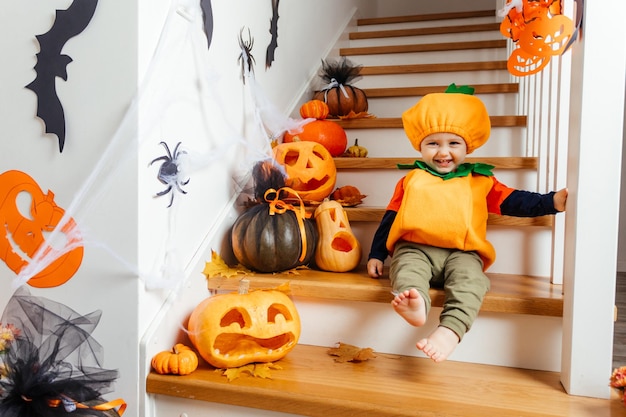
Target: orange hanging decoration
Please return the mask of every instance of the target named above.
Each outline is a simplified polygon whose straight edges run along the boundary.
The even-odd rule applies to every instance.
[[[516,43],[517,47],[510,55],[507,66],[510,73],[517,76],[524,76],[537,73],[545,67],[553,56],[562,54],[567,48],[574,34],[574,25],[571,19],[562,14],[561,0],[508,0],[502,12],[506,14],[500,26],[500,31],[504,36],[512,39]]]
[[[13,170],[0,174],[0,222],[3,226],[0,231],[0,258],[17,274],[32,262],[32,258],[37,254],[45,243],[44,232],[52,232],[59,224],[66,212],[54,202],[54,195],[50,190],[45,194],[32,177],[20,171]],[[83,254],[83,247],[79,236],[76,230],[76,223],[71,217],[66,224],[62,226],[60,230],[66,239],[65,246],[74,248],[62,254],[42,270],[28,280],[28,284],[34,287],[45,288],[58,286],[69,280],[75,273],[82,262]],[[28,218],[20,212],[17,205],[17,198],[20,193],[28,193],[31,198],[30,210]],[[42,256],[49,255],[54,249],[50,245],[43,249]]]

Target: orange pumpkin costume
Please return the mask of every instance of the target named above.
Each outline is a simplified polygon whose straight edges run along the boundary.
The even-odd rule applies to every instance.
[[[481,164],[462,164],[453,173],[439,174],[422,162],[416,161],[411,171],[397,183],[394,193],[374,237],[369,257],[383,261],[392,253],[390,277],[395,292],[416,288],[424,299],[428,311],[430,307],[428,292],[430,284],[442,286],[446,289],[446,298],[440,318],[440,325],[450,328],[462,339],[473,323],[489,285],[489,280],[483,272],[495,261],[495,250],[486,237],[488,213],[530,217],[556,213],[553,201],[553,192],[545,194],[516,190],[500,183],[490,172],[492,166]],[[421,142],[429,135],[440,132],[454,133],[465,140],[468,154],[483,145],[490,135],[490,119],[482,101],[471,95],[455,93],[426,94],[415,106],[403,113],[404,129],[414,148],[420,150]]]

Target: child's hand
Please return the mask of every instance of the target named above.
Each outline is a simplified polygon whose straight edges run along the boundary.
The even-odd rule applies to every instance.
[[[379,278],[383,273],[383,262],[377,259],[373,258],[372,258],[368,260],[367,266],[367,270],[370,277],[375,278]]]
[[[565,211],[568,192],[567,188],[565,188],[560,190],[554,194],[553,199],[554,208],[560,212],[561,212]]]

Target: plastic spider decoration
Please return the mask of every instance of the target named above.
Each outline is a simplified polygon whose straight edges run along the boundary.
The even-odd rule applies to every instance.
[[[244,84],[245,84],[246,76],[247,73],[252,74],[254,73],[254,66],[256,63],[255,59],[252,54],[252,49],[254,44],[254,40],[251,36],[249,28],[248,31],[248,41],[243,41],[243,27],[240,31],[239,40],[239,45],[241,49],[241,52],[238,58],[238,62],[241,66],[241,73]],[[245,70],[247,65],[247,71]]]
[[[171,153],[169,146],[163,141],[159,143],[165,148],[167,154],[159,157],[151,161],[150,166],[158,161],[164,161],[161,165],[158,172],[157,177],[160,182],[168,186],[166,189],[157,193],[155,197],[159,197],[171,193],[170,202],[168,208],[172,205],[174,197],[174,189],[178,190],[181,194],[186,194],[187,192],[181,188],[189,183],[189,179],[181,179],[179,175],[181,174],[179,167],[181,155],[187,154],[187,152],[179,149],[181,142],[179,142]]]

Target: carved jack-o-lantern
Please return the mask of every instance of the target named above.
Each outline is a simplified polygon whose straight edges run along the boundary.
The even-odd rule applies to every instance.
[[[303,201],[321,201],[330,195],[335,186],[337,170],[333,158],[327,149],[321,144],[310,141],[297,141],[278,145],[273,150],[276,161],[285,168],[287,178],[286,185],[296,191]]]
[[[299,339],[301,331],[300,317],[292,300],[283,292],[276,290],[260,290],[242,294],[238,293],[213,295],[199,304],[191,314],[188,325],[189,337],[199,354],[210,364],[218,368],[228,368],[237,367],[256,362],[273,362],[282,358],[295,347]]]
[[[316,249],[315,257],[316,265],[323,270],[337,272],[344,272],[352,270],[359,264],[361,257],[361,246],[351,229],[346,213],[341,204],[336,201],[329,200],[323,202],[315,211],[314,216],[318,232],[318,243]]]
[[[45,241],[44,232],[52,232],[58,225],[64,215],[65,211],[54,202],[54,194],[50,191],[45,195],[38,184],[28,175],[19,171],[8,171],[0,175],[0,221],[1,225],[0,234],[0,257],[16,274],[32,262],[32,258],[40,251],[45,256],[55,250],[71,248],[57,258],[35,275],[29,279],[28,284],[35,287],[53,287],[63,284],[73,276],[82,262],[83,250],[74,220],[70,218],[60,230],[65,240],[65,248],[41,248]],[[28,214],[21,213],[17,205],[18,196],[22,193],[29,193],[31,200],[30,209]]]

